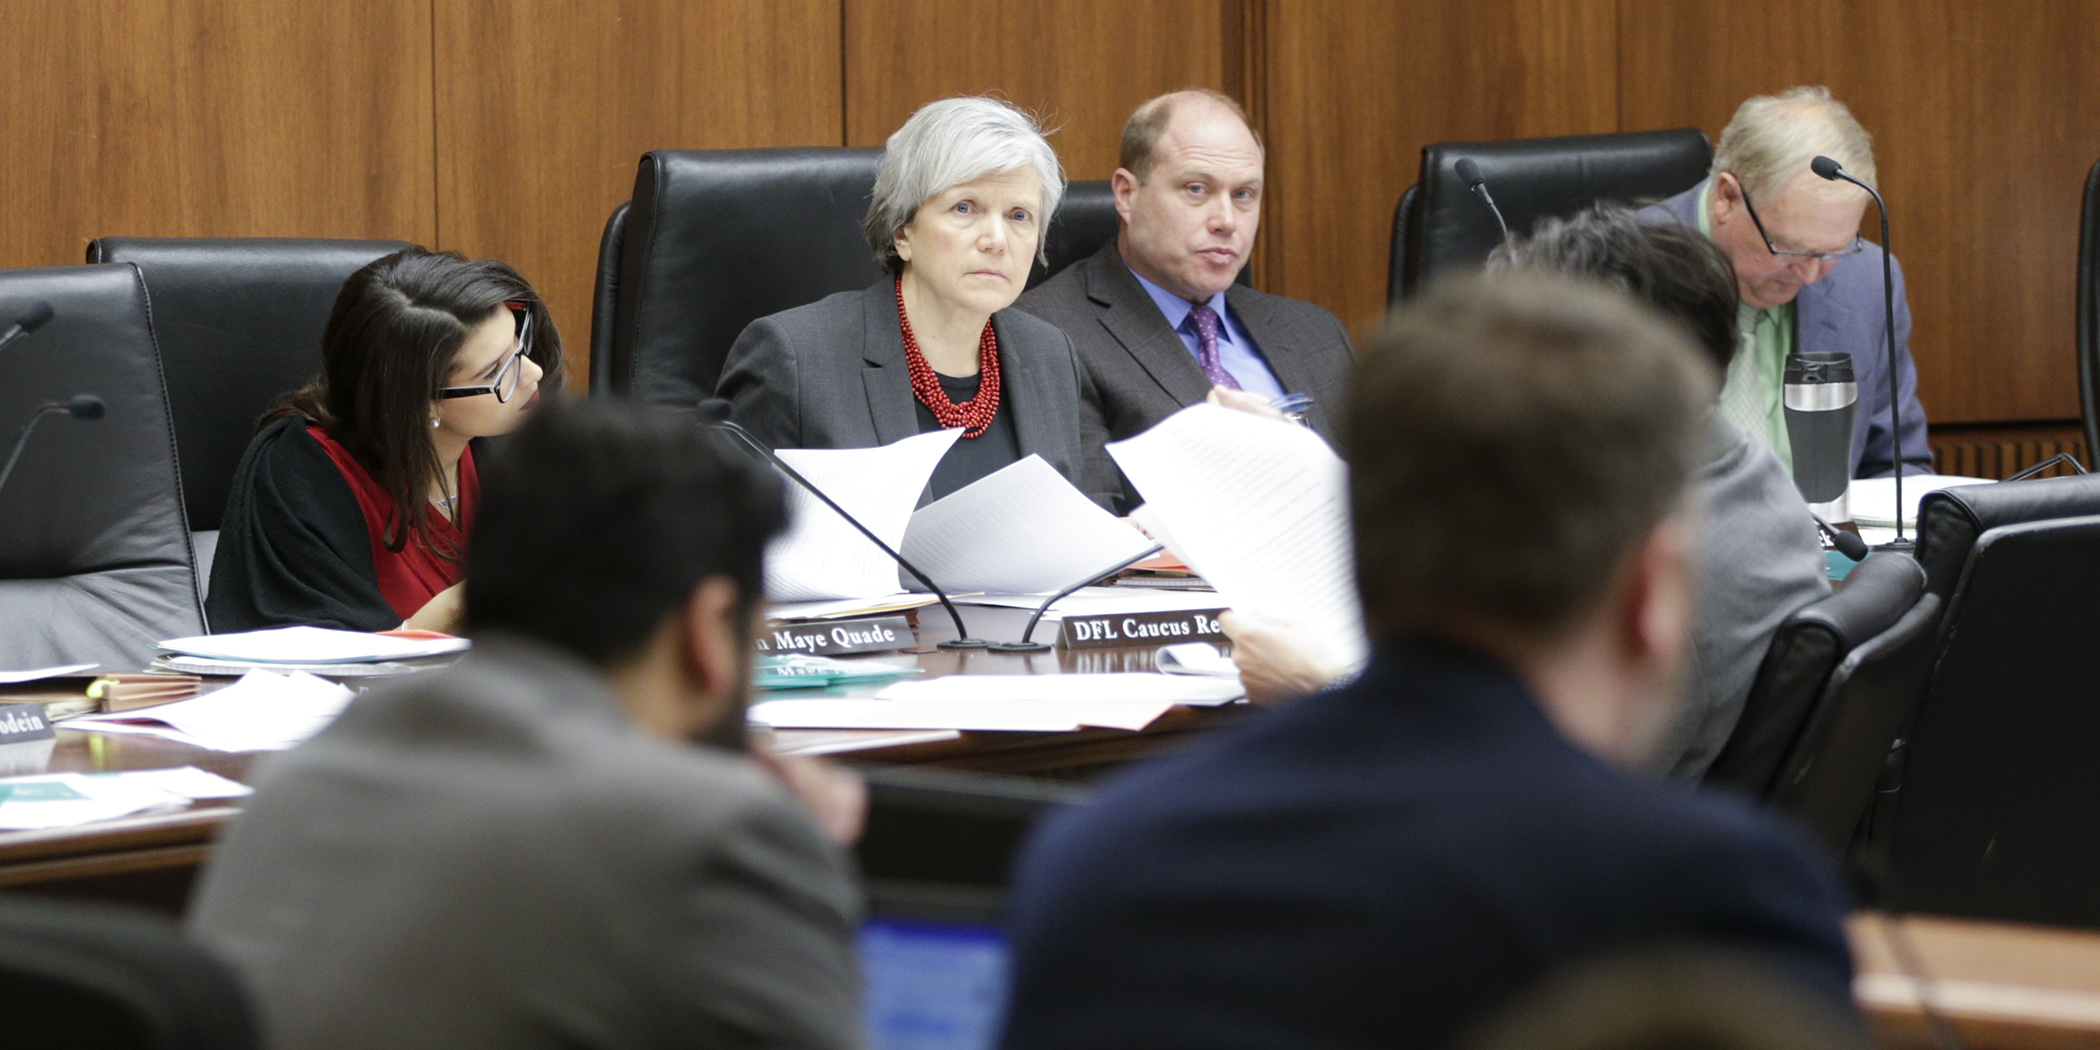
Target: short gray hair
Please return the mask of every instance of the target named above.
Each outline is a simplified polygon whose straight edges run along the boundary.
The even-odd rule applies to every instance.
[[[863,228],[879,267],[892,276],[902,273],[903,263],[895,248],[895,232],[913,221],[920,207],[935,195],[981,177],[1027,169],[1037,177],[1042,193],[1037,258],[1047,260],[1047,228],[1065,188],[1061,164],[1034,118],[1007,102],[985,97],[954,97],[929,103],[918,110],[888,140]]]
[[[1743,102],[1722,134],[1713,159],[1711,173],[1732,172],[1754,195],[1769,196],[1798,174],[1808,171],[1811,160],[1818,154],[1830,156],[1844,166],[1846,172],[1868,185],[1878,185],[1870,135],[1842,102],[1833,98],[1825,86],[1802,86],[1771,95],[1753,97]]]

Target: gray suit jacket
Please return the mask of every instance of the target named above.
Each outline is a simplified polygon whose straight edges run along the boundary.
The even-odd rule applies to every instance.
[[[730,402],[731,418],[775,448],[810,449],[866,448],[889,444],[919,433],[892,280],[886,277],[862,292],[837,293],[817,302],[760,318],[745,328],[729,352],[715,393]],[[1003,386],[1001,412],[1012,412],[1020,455],[1038,455],[1098,503],[1108,507],[1113,489],[1087,485],[1087,456],[1100,454],[1099,442],[1083,445],[1078,370],[1070,340],[1054,326],[1010,308],[993,314]]]
[[[1212,384],[1122,259],[1113,237],[1096,253],[1021,296],[1017,306],[1060,327],[1071,336],[1083,372],[1084,440],[1089,450],[1141,433],[1180,409],[1203,400]],[[1308,422],[1333,443],[1354,360],[1347,330],[1331,312],[1315,305],[1235,285],[1226,292],[1229,305],[1285,389],[1315,398]],[[1139,502],[1106,454],[1089,461],[1104,479],[1084,488],[1105,488],[1118,493],[1123,511]]]
[[[632,726],[597,674],[570,658],[519,640],[488,636],[455,670],[415,676],[362,697],[314,740],[267,763],[245,810],[216,850],[189,912],[193,931],[247,979],[272,1048],[845,1047],[859,1043],[853,946],[857,909],[844,856],[823,839],[807,814],[746,758],[716,749],[663,742]]]
[[[1887,334],[1881,247],[1868,243],[1864,252],[1840,260],[1823,279],[1802,289],[1796,299],[1797,334],[1796,349],[1800,352],[1842,352],[1852,355],[1859,399],[1853,446],[1853,477],[1892,476],[1895,462],[1891,432]],[[1893,260],[1898,396],[1901,400],[1902,456],[1908,474],[1932,472],[1925,413],[1916,393],[1917,375],[1908,344],[1912,325],[1900,262]],[[1705,182],[1692,189],[1642,210],[1638,217],[1651,222],[1671,221],[1697,229],[1697,204]]]

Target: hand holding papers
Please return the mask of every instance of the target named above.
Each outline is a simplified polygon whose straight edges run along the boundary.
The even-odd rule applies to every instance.
[[[1369,653],[1355,584],[1354,549],[1348,513],[1346,466],[1327,444],[1310,430],[1203,403],[1184,409],[1139,436],[1107,447],[1147,503],[1147,516],[1165,531],[1153,531],[1215,587],[1227,606],[1298,624],[1326,640],[1338,657],[1352,667],[1363,664]]]

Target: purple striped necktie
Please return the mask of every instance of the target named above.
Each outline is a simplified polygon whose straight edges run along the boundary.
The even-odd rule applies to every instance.
[[[1221,363],[1218,348],[1218,336],[1220,328],[1220,317],[1207,305],[1195,305],[1189,316],[1198,337],[1198,350],[1199,362],[1205,374],[1214,385],[1233,390],[1242,390],[1241,385]]]

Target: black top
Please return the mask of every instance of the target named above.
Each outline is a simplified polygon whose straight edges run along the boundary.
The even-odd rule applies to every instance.
[[[1611,768],[1562,736],[1519,680],[1486,658],[1414,638],[1384,644],[1359,682],[1254,715],[1244,724],[1124,776],[1089,805],[1055,816],[1024,851],[1010,907],[1015,958],[1005,1050],[1446,1046],[1461,1029],[1561,965],[1601,952],[1668,942],[1753,953],[1849,1012],[1851,965],[1840,923],[1845,903],[1827,863],[1799,833],[1743,803],[1670,789]]]
[[[1003,403],[989,426],[980,437],[960,437],[936,467],[928,486],[927,502],[941,498],[1016,461],[1021,457],[1012,414]],[[952,402],[960,404],[976,398],[981,376],[956,377],[935,373],[944,391]],[[912,402],[921,434],[944,429],[929,409],[915,397]]]

